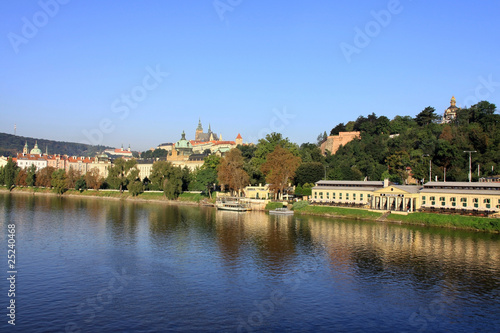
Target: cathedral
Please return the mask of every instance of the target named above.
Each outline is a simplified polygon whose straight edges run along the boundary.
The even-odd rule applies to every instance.
[[[199,119],[198,127],[196,128],[195,137],[195,141],[203,142],[216,141],[222,141],[222,140],[221,136],[218,137],[216,133],[212,132],[211,130],[210,123],[208,128],[208,132],[206,133],[203,132],[203,128],[201,123],[201,119]]]

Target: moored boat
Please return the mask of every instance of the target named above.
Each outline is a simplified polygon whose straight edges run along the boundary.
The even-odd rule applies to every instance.
[[[293,211],[288,209],[289,208],[284,207],[282,208],[278,208],[269,211],[269,214],[278,215],[293,215],[294,213]]]

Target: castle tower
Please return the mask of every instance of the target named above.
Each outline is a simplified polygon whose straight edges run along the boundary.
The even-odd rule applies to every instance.
[[[242,137],[239,132],[235,140],[235,144],[238,145],[242,145],[243,143]]]
[[[199,121],[198,125],[196,129],[195,135],[195,139],[196,141],[201,140],[201,139],[200,135],[203,133],[203,128],[201,123],[201,119],[199,119]]]

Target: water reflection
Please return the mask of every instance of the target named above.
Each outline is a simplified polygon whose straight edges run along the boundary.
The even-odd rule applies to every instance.
[[[410,318],[415,311],[431,308],[435,299],[443,306],[439,319],[462,325],[465,321],[471,331],[478,330],[472,317],[482,315],[491,323],[500,309],[497,302],[500,288],[500,235],[379,223],[329,219],[309,216],[273,216],[260,212],[239,213],[216,210],[212,208],[111,200],[46,196],[14,195],[0,193],[0,216],[3,227],[12,221],[16,223],[24,255],[25,288],[46,292],[37,283],[41,274],[74,293],[77,300],[65,305],[68,309],[66,315],[78,321],[75,306],[86,300],[73,281],[82,281],[91,295],[96,296],[95,279],[105,285],[112,277],[109,272],[121,272],[124,267],[135,279],[117,300],[106,309],[133,325],[148,325],[144,330],[162,327],[184,330],[208,327],[226,331],[238,327],[240,316],[246,320],[255,310],[254,304],[268,299],[274,290],[283,291],[286,299],[260,329],[271,331],[290,329],[312,331],[350,328],[357,331],[367,327],[358,318],[386,327],[380,331],[391,331],[389,323],[415,328]],[[141,306],[126,299],[138,299],[149,306],[143,312]],[[33,314],[45,304],[41,301],[33,301]],[[54,262],[47,274],[47,262]],[[55,287],[47,282],[47,290]],[[469,317],[461,316],[467,310]],[[440,325],[437,318],[432,324]]]

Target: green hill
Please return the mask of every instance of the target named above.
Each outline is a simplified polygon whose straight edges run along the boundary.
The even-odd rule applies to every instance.
[[[36,140],[39,148],[45,153],[47,148],[49,154],[66,154],[72,156],[95,156],[95,154],[111,147],[103,146],[97,146],[82,144],[80,143],[56,141],[37,138],[18,136],[5,133],[0,133],[0,156],[14,156],[21,152],[27,140],[29,149],[33,149]]]

